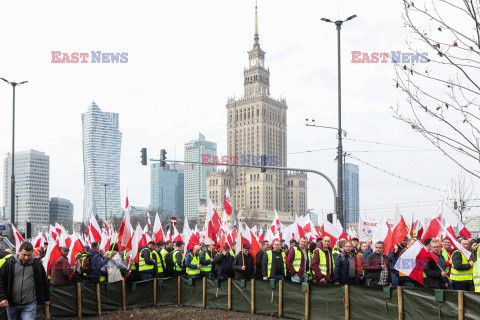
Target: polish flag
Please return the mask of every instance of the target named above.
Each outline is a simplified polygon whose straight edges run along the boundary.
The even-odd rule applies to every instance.
[[[423,235],[424,231],[424,228],[422,224],[420,218],[418,221],[417,219],[416,227],[415,232],[416,230],[416,237],[419,239],[421,239]]]
[[[173,235],[171,236],[172,240],[170,240],[175,242],[178,241],[182,241],[182,239],[181,234],[180,234],[175,226],[173,226]]]
[[[43,250],[44,246],[44,240],[43,236],[41,232],[39,232],[39,234],[32,240],[32,244],[34,247],[35,248],[40,248],[38,249]]]
[[[24,241],[24,240],[20,233],[18,231],[13,224],[11,224],[13,233],[14,234],[15,244],[16,251],[18,254],[21,243]]]
[[[393,235],[390,226],[386,220],[384,215],[382,218],[380,222],[378,223],[376,231],[372,239],[372,244],[374,244],[378,241],[382,241],[384,244],[384,254],[388,254],[389,251],[392,246],[393,239]]]
[[[60,257],[63,255],[57,243],[53,241],[52,240],[49,244],[48,248],[43,261],[43,265],[47,275],[49,275],[50,268],[53,263]]]
[[[92,215],[90,219],[89,225],[90,227],[90,241],[92,242],[96,242],[100,243],[102,239],[101,233],[101,229],[99,226],[97,221],[93,215]]]
[[[104,227],[108,235],[109,234],[110,236],[110,230],[107,223],[105,221],[104,223]]]
[[[426,238],[436,239],[440,237],[441,231],[441,225],[438,219],[438,216],[434,215],[436,216],[431,220],[429,225],[423,235],[421,239],[422,243],[425,243]]]
[[[278,217],[277,211],[275,209],[275,215],[272,224],[270,228],[272,230],[272,234],[281,233],[282,225]],[[297,218],[296,220],[298,220]]]
[[[330,247],[333,248],[342,235],[343,231],[343,229],[341,230],[337,229],[334,225],[327,220],[324,220],[322,214],[322,222],[321,229],[322,237],[325,237],[326,235],[330,236],[331,240]]]
[[[393,239],[392,244],[393,242],[393,245],[400,243],[408,234],[408,229],[403,217],[403,215],[401,215],[401,218],[397,225],[395,227],[392,233]]]
[[[184,221],[183,234],[184,238],[183,240],[185,244],[184,251],[184,255],[189,250],[193,250],[194,246],[200,243],[200,239],[197,236],[194,231],[191,230],[189,226],[187,217],[185,215]]]
[[[163,232],[163,231],[159,217],[157,212],[155,217],[155,221],[154,221],[152,238],[155,243],[159,242],[160,241],[166,241],[164,240],[165,238]]]
[[[254,263],[256,260],[256,256],[260,249],[260,245],[257,238],[255,234],[250,230],[251,239],[250,248],[250,252],[252,255],[254,259]]]
[[[132,238],[133,234],[133,228],[130,221],[130,209],[127,209],[122,221],[118,234],[118,238],[120,241],[122,246],[124,247],[128,245]],[[128,196],[127,198],[127,205],[128,203]],[[128,248],[131,249],[133,248]]]
[[[420,241],[417,241],[400,256],[393,268],[415,280],[422,284],[423,284],[423,273],[425,267],[432,258],[436,262],[438,262],[438,257],[432,253],[429,252]]]
[[[260,243],[264,241],[264,233],[262,228],[260,228],[259,234],[259,238],[258,240]]]
[[[138,223],[137,226],[133,236],[131,245],[132,247],[131,251],[129,252],[129,256],[131,260],[130,262],[136,261],[138,264],[139,260],[139,250],[138,252],[140,242],[143,234],[143,230]]]
[[[76,255],[81,252],[85,249],[81,241],[78,237],[76,233],[75,232],[72,236],[72,240],[69,249],[68,259],[70,264],[73,268],[76,262]]]
[[[55,222],[55,229],[58,235],[61,235],[63,229],[62,225],[58,224],[60,223]]]
[[[224,202],[224,209],[227,214],[230,215],[232,214],[232,204],[229,191],[228,188],[226,190]]]
[[[126,201],[125,209],[128,209],[129,207],[129,203],[128,196],[127,194]]]
[[[471,254],[471,252],[466,249],[459,243],[455,240],[455,236],[454,238],[446,229],[445,226],[441,225],[441,227],[446,235],[446,236],[450,241],[453,247],[458,250],[461,251],[467,260],[470,260]]]
[[[55,241],[57,240],[58,232],[57,234],[56,228],[50,225],[49,227],[49,231]]]
[[[448,220],[446,218],[445,221],[445,226],[446,232],[450,233],[453,238],[456,238],[455,233],[452,226],[450,224]],[[443,237],[447,236],[445,235],[441,236]]]
[[[151,220],[150,215],[151,214],[147,213],[146,218],[148,228],[152,227],[151,226]]]
[[[467,239],[468,239],[473,236],[472,235],[467,228],[463,225],[461,221],[458,221],[457,224],[457,228],[459,231],[459,235],[465,237]]]

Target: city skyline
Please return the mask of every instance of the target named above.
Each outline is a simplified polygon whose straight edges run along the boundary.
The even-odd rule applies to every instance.
[[[28,84],[17,89],[17,150],[34,149],[42,150],[51,156],[51,194],[70,199],[75,204],[75,221],[80,220],[83,212],[83,168],[79,116],[93,99],[106,110],[121,114],[123,138],[120,178],[120,190],[122,207],[128,190],[130,202],[144,207],[149,204],[149,170],[139,164],[140,147],[150,150],[167,149],[169,159],[181,160],[183,143],[189,140],[195,132],[202,132],[212,141],[218,142],[218,154],[227,154],[224,101],[234,88],[240,97],[243,80],[238,75],[239,70],[246,67],[245,52],[251,45],[253,1],[225,3],[220,1],[199,4],[192,1],[187,3],[192,11],[184,12],[178,3],[150,3],[162,12],[160,20],[149,11],[144,18],[125,23],[124,15],[140,14],[140,9],[110,8],[105,4],[98,4],[98,12],[79,8],[76,16],[60,10],[55,23],[27,12],[20,18],[6,17],[5,22],[20,25],[14,32],[5,35],[6,47],[17,49],[1,51],[2,76],[10,80],[29,80]],[[272,74],[272,96],[284,94],[295,111],[288,116],[288,164],[295,167],[318,169],[334,180],[336,173],[336,142],[334,130],[305,128],[305,118],[315,118],[317,123],[331,126],[336,124],[336,37],[334,26],[320,21],[321,17],[344,18],[356,13],[358,17],[342,29],[344,128],[348,133],[344,145],[345,151],[366,162],[405,178],[434,187],[446,189],[449,182],[459,171],[408,127],[394,119],[389,108],[403,101],[394,88],[392,64],[351,64],[351,51],[374,52],[389,52],[393,50],[408,50],[404,42],[400,5],[373,1],[377,14],[357,2],[325,3],[306,1],[299,6],[285,1],[267,1],[260,1],[262,46],[268,49],[269,64]],[[384,213],[393,215],[396,202],[408,216],[414,211],[421,217],[429,217],[440,199],[447,196],[434,190],[406,182],[362,164],[362,187],[360,193],[362,211],[377,217]],[[129,53],[128,63],[114,65],[98,64],[52,64],[50,52],[56,50],[72,52],[98,50]],[[309,176],[308,207],[319,213],[332,211],[333,207],[331,192],[325,180]],[[0,90],[0,151],[6,153],[11,149],[11,88],[3,84]],[[136,35],[143,30],[163,40],[157,42],[141,41]],[[60,29],[56,37],[49,31],[59,23],[72,25],[69,31]],[[80,17],[88,14],[100,23],[96,26],[85,25]],[[6,3],[1,6],[7,12],[21,9],[17,3]],[[18,42],[19,37],[36,42],[34,49]],[[46,8],[34,2],[28,2],[32,12]],[[27,20],[39,26],[33,29],[21,25]],[[102,10],[115,10],[116,15],[105,16]],[[186,28],[184,19],[188,19],[196,28]],[[373,32],[376,36],[370,40],[365,37]],[[166,44],[175,46],[175,50],[167,49]],[[192,12],[202,12],[202,19]],[[104,45],[107,36],[111,45]],[[309,153],[300,152],[328,149]],[[279,21],[292,21],[287,25]],[[59,36],[69,41],[59,41]]]

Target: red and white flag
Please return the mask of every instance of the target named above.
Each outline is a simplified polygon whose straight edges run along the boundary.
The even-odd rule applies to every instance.
[[[473,236],[472,235],[468,229],[463,225],[461,221],[458,221],[457,224],[457,228],[459,232],[459,235],[466,238],[467,239],[468,239]]]
[[[446,229],[443,225],[440,226],[442,227],[444,234],[445,232],[446,236],[450,241],[453,247],[458,250],[461,251],[467,260],[470,260],[471,254],[471,252],[463,247],[463,246],[454,239],[456,238],[452,236]]]
[[[278,234],[280,234],[283,228],[283,226],[280,221],[278,217],[277,211],[275,209],[275,215],[270,228],[272,230],[272,234],[280,233]],[[298,220],[297,218],[296,220]]]
[[[21,244],[24,240],[20,233],[18,231],[12,223],[12,230],[14,235],[15,243],[16,252],[18,253]]]
[[[148,228],[152,227],[151,226],[151,220],[150,215],[148,212],[146,215],[146,220]]]
[[[406,238],[409,233],[408,228],[403,217],[403,215],[401,215],[401,219],[400,220],[395,227],[392,233],[393,239],[392,244],[394,245],[399,243],[404,239]]]
[[[101,232],[101,228],[100,228],[96,219],[93,215],[92,215],[90,219],[89,226],[89,231],[90,241],[92,242],[96,242],[100,243],[102,239]]]
[[[133,228],[130,221],[130,209],[127,209],[124,216],[118,232],[118,238],[121,242],[121,246],[126,247],[132,239],[133,235]],[[128,196],[127,198],[127,205],[128,203]],[[133,248],[128,248],[131,249]]]
[[[331,240],[330,247],[333,248],[338,240],[339,240],[343,233],[343,229],[340,230],[327,220],[324,220],[322,214],[322,222],[321,229],[322,237],[325,237],[326,235],[330,236]]]
[[[378,223],[376,232],[373,236],[372,240],[372,244],[376,243],[378,241],[382,241],[384,244],[384,254],[388,254],[389,251],[392,246],[393,239],[393,235],[390,226],[386,220],[384,216],[382,216],[382,220]]]
[[[160,241],[164,242],[165,241],[165,237],[163,231],[159,217],[157,212],[155,217],[155,221],[154,221],[152,238],[155,243],[157,243]]]
[[[452,226],[450,224],[448,220],[449,219],[445,219],[445,228],[446,232],[450,233],[453,238],[456,238],[455,233]],[[446,234],[442,236],[442,238],[447,236],[446,235]]]
[[[423,284],[423,273],[425,267],[432,258],[436,262],[438,262],[438,257],[432,253],[427,250],[420,241],[417,241],[400,256],[393,268],[398,271]]]
[[[74,233],[71,238],[72,238],[71,244],[69,248],[69,250],[68,259],[71,266],[74,266],[76,262],[76,255],[81,252],[85,249],[80,239],[75,232]]]
[[[230,196],[230,194],[228,188],[226,190],[224,202],[224,209],[227,214],[230,215],[232,214],[232,202]]]
[[[63,255],[58,245],[55,241],[50,241],[43,261],[43,265],[47,275],[49,275],[50,268],[53,263],[60,257]]]
[[[132,248],[129,254],[131,261],[129,262],[133,263],[133,261],[138,263],[139,261],[139,251],[138,251],[141,240],[142,239],[143,231],[139,224],[138,223],[134,234],[134,235],[132,239]]]
[[[39,232],[39,234],[32,240],[32,244],[34,247],[35,248],[40,248],[38,249],[43,250],[44,246],[44,240],[43,236],[41,232]]]

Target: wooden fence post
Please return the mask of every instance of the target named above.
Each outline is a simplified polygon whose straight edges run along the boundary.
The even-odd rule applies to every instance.
[[[309,320],[309,288],[310,286],[307,282],[307,288],[305,294],[305,320]]]
[[[45,308],[45,315],[47,320],[50,320],[50,313],[49,306],[48,304]]]
[[[203,308],[206,308],[206,288],[207,278],[205,277],[203,277],[203,295],[202,304]]]
[[[122,280],[122,297],[123,311],[126,311],[126,293],[125,284],[125,280]]]
[[[403,320],[403,303],[402,290],[402,286],[398,286],[397,288],[398,304],[398,318],[399,320]]]
[[[154,298],[152,299],[154,299],[153,304],[154,308],[156,306],[157,294],[157,280],[158,279],[154,278],[153,285],[154,286],[153,289],[153,294]]]
[[[459,320],[463,320],[464,318],[464,301],[463,296],[464,298],[463,292],[464,291],[460,290],[458,292],[458,318]]]
[[[96,285],[97,300],[97,304],[98,314],[100,317],[101,313],[101,303],[100,290],[100,286],[98,282]]]
[[[350,319],[349,312],[349,286],[347,285],[345,285],[345,319],[348,320]]]
[[[79,282],[77,282],[77,313],[78,319],[81,319],[82,317],[82,300],[81,287],[81,283]]]
[[[254,314],[255,312],[255,281],[253,278],[251,281],[251,313]]]
[[[279,282],[279,317],[283,317],[283,282],[281,279]]]
[[[181,306],[181,276],[178,276],[178,290],[177,305],[180,306]]]
[[[228,278],[228,310],[230,311],[232,308],[232,302],[231,285],[232,279],[230,278]]]

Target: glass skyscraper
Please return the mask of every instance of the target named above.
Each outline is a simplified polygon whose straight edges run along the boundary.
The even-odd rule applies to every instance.
[[[347,223],[359,223],[359,214],[360,210],[359,205],[359,168],[357,165],[346,163],[344,166],[344,195],[345,193],[344,202],[344,209],[346,213],[346,217]]]
[[[50,157],[43,152],[31,150],[20,152],[15,152],[15,222],[18,224],[23,224],[28,221],[35,225],[48,225],[49,221],[49,173]],[[4,191],[5,219],[10,222],[11,214],[11,156],[10,152],[4,161]]]
[[[201,205],[206,205],[206,176],[207,172],[217,169],[215,166],[201,165],[196,165],[195,170],[185,170],[184,179],[184,214],[189,219],[195,219]],[[199,133],[199,139],[185,143],[184,148],[184,157],[185,161],[202,161],[202,155],[217,156],[217,144],[214,142],[206,141],[203,134]]]
[[[83,152],[84,170],[84,194],[83,221],[87,222],[92,214],[98,215],[100,219],[109,219],[115,215],[121,215],[120,182],[120,162],[122,134],[119,129],[119,113],[103,112],[93,101],[87,112],[82,115]],[[106,202],[107,207],[105,207],[105,198]]]
[[[73,222],[74,206],[72,202],[66,199],[57,197],[50,198],[50,214],[49,218],[50,222],[50,225],[55,225],[56,222],[64,226],[67,231],[72,232],[73,226]]]
[[[162,168],[159,163],[151,163],[151,202],[150,207],[154,210],[162,210],[164,217],[170,217],[174,216],[178,218],[182,218],[184,214],[184,174],[182,170],[171,170],[169,164]]]

